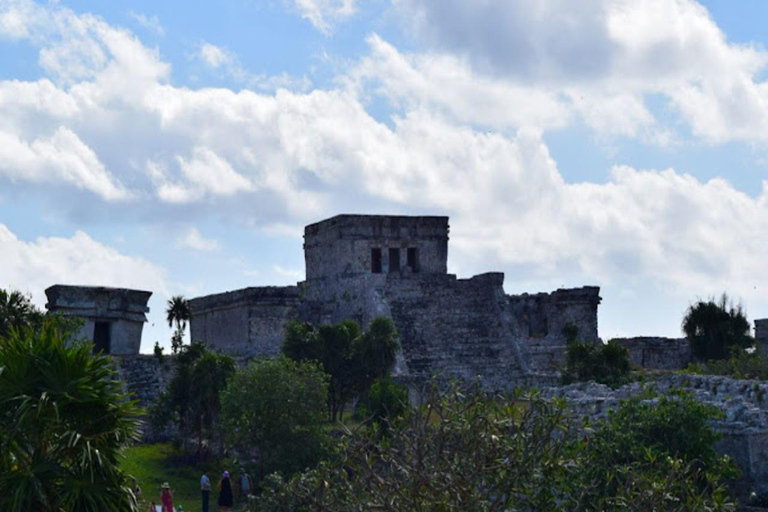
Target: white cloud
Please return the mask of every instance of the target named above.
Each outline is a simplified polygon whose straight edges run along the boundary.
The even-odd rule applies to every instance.
[[[235,62],[236,58],[226,49],[207,42],[203,42],[200,47],[199,57],[210,67],[216,69],[225,66],[231,66]]]
[[[351,17],[356,11],[356,4],[359,0],[293,0],[295,6],[302,18],[306,19],[319,31],[327,35],[331,33],[334,24],[345,20]]]
[[[38,139],[29,143],[21,140],[13,133],[0,131],[0,176],[4,176],[12,181],[28,181],[43,184],[55,182],[72,184],[78,188],[88,190],[107,200],[124,200],[131,196],[116,179],[109,173],[93,151],[81,141],[75,133],[64,127],[59,127],[50,138]]]
[[[148,16],[146,14],[130,11],[128,14],[130,18],[137,22],[142,27],[158,36],[164,36],[165,32],[157,16],[156,15]]]
[[[44,16],[82,25],[106,59],[78,57],[97,53],[73,51],[69,39],[55,44],[44,39],[37,43],[57,57],[50,62],[67,62],[71,53],[84,67],[64,80],[57,64],[45,65],[52,79],[35,82],[0,82],[1,175],[11,180],[41,183],[44,175],[91,191],[108,200],[130,194],[142,206],[131,211],[141,221],[193,213],[268,230],[288,230],[339,212],[426,212],[451,215],[451,266],[467,273],[497,267],[509,272],[511,282],[548,282],[567,274],[575,280],[629,288],[641,278],[670,294],[730,293],[768,305],[752,292],[755,282],[768,282],[768,271],[758,256],[768,253],[768,183],[758,197],[749,197],[720,179],[704,183],[673,170],[641,170],[618,165],[606,184],[567,184],[545,145],[542,130],[562,126],[578,115],[597,131],[617,131],[627,137],[665,137],[642,98],[646,90],[662,93],[690,110],[690,120],[709,114],[718,126],[701,136],[719,141],[726,132],[720,132],[743,105],[721,106],[710,75],[700,81],[703,97],[685,90],[680,84],[694,84],[693,73],[665,64],[654,75],[651,61],[643,73],[617,73],[621,66],[609,57],[604,66],[576,72],[564,64],[558,52],[546,57],[543,68],[528,70],[533,79],[545,81],[558,65],[567,85],[537,85],[487,69],[479,73],[462,58],[443,54],[404,54],[378,37],[370,38],[371,52],[338,87],[304,93],[282,89],[270,94],[215,88],[189,89],[166,84],[168,66],[129,33],[113,29],[97,18],[82,18],[57,7],[48,8],[69,13]],[[729,46],[695,8],[674,19],[702,21],[679,45],[684,56],[699,49],[723,52],[716,69],[748,74],[760,65],[761,52]],[[384,95],[401,108],[388,124],[378,121],[367,112],[363,101],[372,93]],[[652,43],[629,34],[624,42],[613,44],[627,57],[650,60]],[[746,110],[746,127],[759,126],[760,113]],[[547,2],[536,10],[539,24],[548,20]],[[671,36],[661,29],[661,49],[668,48]],[[105,166],[102,162],[140,162],[134,166]],[[592,24],[575,20],[573,31]],[[286,278],[297,274],[282,267]],[[700,107],[702,98],[716,103]],[[504,128],[488,133],[486,127]]]
[[[44,290],[54,284],[91,285],[125,287],[152,291],[163,296],[169,295],[166,274],[164,269],[142,258],[126,255],[95,240],[80,230],[70,237],[40,237],[33,241],[22,241],[4,225],[0,225],[0,287],[18,289],[31,294],[35,304],[41,307],[45,304]]]
[[[436,52],[452,52],[470,59],[475,71],[533,87],[564,92],[572,98],[586,96],[590,103],[575,105],[589,125],[598,130],[620,128],[622,117],[630,116],[623,134],[629,136],[645,133],[650,140],[669,140],[667,135],[653,127],[653,120],[645,104],[646,95],[661,94],[691,127],[695,135],[713,143],[741,140],[768,142],[768,83],[757,78],[768,62],[768,53],[756,47],[730,43],[703,6],[692,0],[589,0],[577,3],[567,0],[541,0],[534,5],[526,1],[466,3],[461,0],[395,0],[403,19],[421,39],[434,49],[423,58],[431,59]]]
[[[205,239],[196,227],[191,227],[177,238],[176,245],[177,248],[188,248],[205,252],[219,251],[220,245],[215,239]]]

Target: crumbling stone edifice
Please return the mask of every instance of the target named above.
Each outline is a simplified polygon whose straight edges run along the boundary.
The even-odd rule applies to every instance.
[[[46,307],[49,311],[68,316],[81,318],[85,321],[77,338],[86,338],[93,341],[95,351],[102,351],[107,354],[120,355],[139,354],[143,325],[146,320],[146,314],[149,310],[147,303],[153,292],[119,288],[80,286],[54,285],[45,290],[48,301]]]
[[[295,286],[250,288],[192,299],[189,303],[192,315],[191,336],[227,353],[248,356],[274,356],[280,352],[285,324],[294,319],[316,323],[333,323],[350,318],[366,326],[373,318],[384,316],[392,319],[401,337],[402,354],[395,372],[421,380],[436,374],[466,378],[481,376],[489,386],[507,387],[527,378],[551,373],[562,360],[566,341],[564,330],[569,324],[576,328],[580,340],[597,341],[597,308],[600,300],[598,287],[563,289],[547,294],[509,296],[503,290],[504,275],[495,271],[463,280],[447,272],[449,228],[447,217],[340,215],[305,227],[304,237],[306,281]]]

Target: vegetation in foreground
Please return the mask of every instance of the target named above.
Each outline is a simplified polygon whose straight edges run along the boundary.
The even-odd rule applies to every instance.
[[[93,355],[91,343],[66,343],[71,334],[55,316],[40,320],[40,325],[11,326],[6,336],[0,338],[0,510],[7,512],[56,512],[67,511],[90,512],[120,512],[137,510],[126,473],[119,463],[122,451],[135,439],[137,422],[140,411],[125,395],[107,356]]]
[[[712,446],[717,438],[706,423],[719,413],[687,396],[638,399],[624,402],[619,410],[589,426],[586,437],[578,435],[577,425],[564,413],[564,402],[543,400],[535,395],[489,396],[477,391],[467,393],[454,389],[440,397],[437,393],[426,405],[393,422],[383,437],[377,428],[346,434],[340,458],[285,480],[276,474],[269,478],[263,494],[251,502],[251,512],[388,510],[394,512],[438,511],[443,512],[483,512],[516,510],[557,511],[627,510],[632,511],[735,511],[735,504],[729,500],[724,482],[738,473],[728,458],[716,455]]]

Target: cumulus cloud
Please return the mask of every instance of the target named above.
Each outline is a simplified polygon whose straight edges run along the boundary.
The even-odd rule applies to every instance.
[[[215,239],[207,239],[200,233],[198,229],[194,227],[191,227],[177,238],[176,245],[177,248],[190,248],[198,251],[209,252],[216,251],[220,248],[220,244]]]
[[[643,100],[644,91],[657,91],[724,122],[744,105],[699,108],[700,101],[721,101],[707,90],[713,83],[707,75],[696,83],[694,72],[677,70],[670,63],[653,75],[652,43],[628,33],[626,42],[614,43],[600,64],[577,73],[556,50],[542,61],[547,66],[528,70],[529,81],[507,70],[476,70],[470,58],[442,53],[406,54],[375,35],[368,40],[371,50],[336,87],[303,92],[280,89],[270,93],[210,87],[192,90],[167,83],[167,65],[129,33],[109,27],[102,20],[49,6],[40,17],[86,27],[79,32],[102,52],[73,50],[71,41],[52,42],[36,24],[5,31],[34,40],[51,58],[42,65],[51,78],[33,82],[0,82],[0,153],[0,173],[5,179],[39,183],[44,173],[110,200],[131,196],[142,206],[125,214],[140,223],[190,212],[261,229],[295,233],[296,227],[342,211],[366,213],[429,213],[451,215],[451,265],[466,274],[498,266],[521,282],[547,282],[567,274],[582,282],[615,285],[641,277],[671,294],[716,293],[725,289],[750,300],[755,281],[768,282],[768,271],[758,257],[768,252],[768,185],[753,197],[738,191],[722,179],[703,182],[674,170],[643,170],[617,165],[606,184],[566,183],[544,142],[543,130],[565,126],[577,115],[596,131],[618,132],[627,137],[666,137]],[[761,51],[729,45],[704,12],[678,0],[679,20],[699,21],[702,28],[680,29],[678,45],[683,56],[709,46],[722,53],[717,68],[747,77],[746,88],[760,65]],[[610,41],[621,14],[606,1],[595,6],[604,18],[575,20],[571,29],[577,32],[603,22],[596,34]],[[381,123],[365,109],[368,94],[382,95],[398,107],[397,114]],[[637,72],[623,74],[612,52],[645,62],[648,78]],[[64,75],[54,63],[73,59],[84,67]],[[556,1],[531,8],[544,24]],[[701,132],[707,140],[722,140],[727,132]],[[658,34],[662,50],[671,44],[666,28]],[[226,66],[226,57],[209,54],[211,64]],[[568,76],[564,86],[546,83],[554,76]],[[746,109],[747,122],[760,114]],[[106,165],[99,162],[134,162],[130,165]],[[197,231],[199,248],[208,243]],[[456,3],[446,2],[446,8],[461,9]],[[588,48],[596,42],[573,43]]]
[[[431,45],[433,51],[453,53],[467,57],[478,72],[537,87],[556,87],[594,100],[579,109],[593,128],[599,129],[620,114],[622,106],[630,105],[630,126],[649,125],[649,113],[644,104],[646,95],[661,93],[691,127],[696,136],[715,143],[737,140],[768,142],[768,84],[758,78],[768,62],[768,54],[759,48],[731,43],[717,26],[705,8],[693,0],[592,0],[576,3],[565,0],[543,0],[534,4],[524,1],[467,3],[460,0],[394,0],[405,22],[421,40]],[[606,95],[617,97],[606,104],[598,105]],[[634,136],[638,131],[631,127],[626,134]]]
[[[38,139],[28,142],[20,140],[16,134],[0,131],[0,176],[4,176],[12,181],[28,181],[41,184],[60,183],[72,184],[78,188],[88,190],[107,200],[121,200],[129,198],[129,194],[118,181],[107,171],[94,152],[80,140],[76,134],[64,126],[57,129],[51,137]]]
[[[45,304],[44,290],[54,284],[91,285],[123,287],[150,290],[167,297],[169,287],[165,270],[143,258],[126,255],[94,239],[84,232],[78,231],[70,237],[40,237],[33,241],[25,241],[18,238],[6,225],[0,223],[0,286],[20,290],[31,294],[35,304],[41,307]]]

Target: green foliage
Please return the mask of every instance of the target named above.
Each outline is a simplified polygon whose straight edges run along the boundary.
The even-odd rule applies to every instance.
[[[0,339],[0,510],[11,512],[46,512],[75,511],[90,512],[135,511],[136,505],[125,475],[118,464],[122,451],[136,436],[137,418],[141,411],[124,394],[108,357],[91,354],[91,345],[84,343],[66,343],[67,336],[56,318],[43,320],[38,330],[27,327],[19,331],[13,328],[8,335]]]
[[[229,441],[242,455],[258,452],[262,475],[278,471],[285,475],[315,465],[324,454],[329,443],[325,427],[326,409],[328,390],[328,378],[316,362],[295,362],[285,357],[275,359],[265,359],[252,362],[246,369],[238,371],[230,381],[222,397],[222,417]]]
[[[618,344],[611,342],[605,344],[574,342],[568,344],[566,351],[566,368],[563,374],[563,382],[567,384],[580,381],[593,381],[613,387],[618,387],[630,381],[630,367],[627,349]]]
[[[689,394],[679,393],[671,396],[633,398],[622,402],[617,410],[609,412],[608,418],[595,423],[593,432],[584,442],[582,463],[577,466],[576,477],[583,492],[579,497],[580,508],[595,510],[623,508],[631,501],[638,500],[633,506],[638,510],[708,510],[705,506],[716,506],[717,511],[727,509],[727,494],[723,482],[739,475],[735,465],[725,456],[719,456],[713,448],[719,437],[708,424],[711,420],[722,417],[722,412],[713,406],[700,403]],[[651,499],[650,492],[660,492]]]
[[[376,379],[373,383],[368,394],[358,405],[357,410],[357,415],[363,419],[369,418],[381,425],[386,429],[392,421],[404,415],[408,409],[409,405],[408,388],[393,381],[388,377]]]
[[[397,333],[390,319],[378,318],[373,320],[364,333],[355,321],[345,321],[338,324],[315,327],[308,323],[292,322],[287,326],[283,347],[283,354],[296,361],[319,361],[325,372],[330,376],[328,405],[330,418],[333,422],[339,417],[346,404],[354,397],[367,392],[375,379],[386,376],[394,365],[399,347]]]
[[[197,454],[203,454],[214,439],[220,411],[220,395],[235,370],[235,360],[228,356],[210,353],[204,343],[194,342],[182,348],[176,359],[175,371],[166,391],[160,395],[151,410],[151,420],[155,429],[161,429],[170,422],[175,423],[178,427],[182,444],[186,449],[186,439],[193,435],[198,439]]]
[[[564,428],[563,404],[544,401],[535,396],[529,397],[525,407],[516,405],[514,401],[500,397],[489,398],[478,392],[464,394],[455,389],[443,396],[436,396],[424,407],[415,410],[384,439],[369,430],[348,437],[342,463],[322,465],[287,482],[274,477],[261,497],[252,504],[252,511],[310,511],[331,510],[342,512],[363,510],[414,511],[455,511],[558,510],[556,488],[565,484],[566,464],[570,459],[571,436]]]
[[[299,512],[381,510],[396,512],[498,512],[514,510],[557,511],[700,511],[735,511],[722,480],[735,474],[728,459],[716,456],[712,448],[716,437],[706,425],[716,412],[686,396],[658,399],[650,404],[635,400],[622,404],[618,411],[588,427],[586,437],[565,413],[563,401],[546,401],[536,395],[488,396],[478,392],[459,392],[456,388],[443,396],[436,396],[393,427],[388,436],[381,438],[370,430],[347,434],[342,455],[337,462],[324,463],[287,481],[278,476],[270,477],[262,495],[252,503],[250,510],[263,512],[292,511]]]
[[[741,305],[734,305],[724,293],[717,303],[713,298],[706,302],[699,301],[689,307],[682,322],[682,329],[686,336],[690,340],[694,356],[699,360],[724,359],[732,355],[734,351],[739,351],[754,346],[754,340],[750,335],[750,326],[745,313]]]
[[[689,373],[699,374],[720,375],[727,376],[739,379],[747,379],[768,380],[768,358],[762,354],[758,353],[749,354],[745,351],[741,351],[730,358],[721,360],[710,360],[706,362],[694,363],[689,364],[685,371]]]
[[[0,338],[7,336],[12,329],[20,330],[26,327],[37,329],[41,326],[44,316],[42,312],[31,303],[31,299],[18,290],[8,291],[0,288]]]
[[[178,353],[181,349],[183,345],[183,335],[186,328],[187,321],[191,318],[191,314],[187,300],[182,295],[172,296],[167,303],[166,314],[169,327],[171,327],[175,324],[176,328],[171,340],[172,350],[174,354]]]

